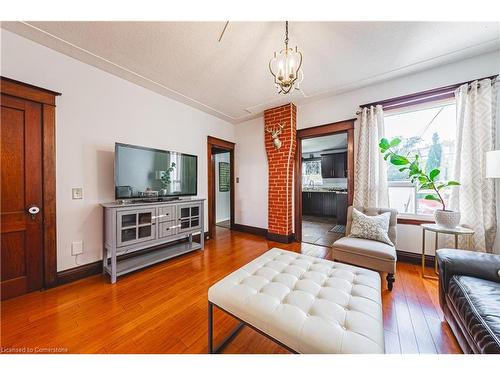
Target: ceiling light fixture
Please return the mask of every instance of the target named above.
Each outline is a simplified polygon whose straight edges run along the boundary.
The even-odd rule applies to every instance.
[[[273,57],[269,62],[269,69],[274,78],[274,82],[278,90],[278,93],[289,94],[293,89],[300,90],[299,86],[303,79],[303,73],[301,68],[302,64],[302,53],[298,50],[297,45],[294,49],[288,47],[288,21],[285,22],[285,48],[280,51],[279,53],[275,52]]]

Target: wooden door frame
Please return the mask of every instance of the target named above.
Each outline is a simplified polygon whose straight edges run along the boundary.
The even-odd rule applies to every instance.
[[[40,103],[42,110],[41,116],[42,120],[42,178],[43,190],[42,194],[43,208],[43,217],[42,232],[43,240],[42,245],[43,285],[46,289],[57,285],[57,253],[56,220],[56,137],[55,119],[56,97],[61,95],[60,93],[35,86],[11,79],[6,77],[0,76],[0,82],[1,94],[35,102]]]
[[[295,156],[294,201],[294,225],[295,239],[298,243],[302,241],[302,154],[302,140],[304,139],[330,135],[337,133],[347,133],[347,145],[348,193],[348,206],[352,205],[354,189],[354,123],[355,119],[350,119],[344,121],[297,130],[297,144]]]
[[[216,169],[213,149],[222,149],[228,151],[230,155],[230,229],[234,229],[234,155],[235,143],[210,136],[207,136],[207,169],[208,191],[208,238],[212,238],[215,231],[216,198],[215,200],[215,175]]]

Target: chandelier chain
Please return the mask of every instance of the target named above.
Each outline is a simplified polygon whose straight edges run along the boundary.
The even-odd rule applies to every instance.
[[[285,41],[286,49],[288,49],[288,40],[289,42],[288,33],[288,21],[286,21],[285,26],[286,31],[285,32]]]

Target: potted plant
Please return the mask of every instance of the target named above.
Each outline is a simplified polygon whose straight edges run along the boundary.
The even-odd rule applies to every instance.
[[[171,182],[170,174],[174,169],[177,165],[173,162],[172,162],[170,167],[165,171],[162,172],[160,179],[162,184],[164,188],[161,191],[161,195],[163,196],[167,195],[167,190]]]
[[[418,183],[418,190],[433,190],[433,193],[425,195],[424,199],[440,202],[442,208],[435,211],[434,216],[437,224],[446,228],[455,228],[460,222],[460,212],[451,211],[446,209],[445,203],[441,193],[444,188],[461,185],[456,181],[439,181],[440,170],[436,167],[428,172],[423,170],[420,165],[420,159],[418,153],[412,157],[398,154],[397,147],[401,142],[400,138],[395,138],[390,141],[383,137],[379,144],[380,151],[384,156],[384,160],[388,161],[393,165],[399,168],[399,172],[407,172],[409,178],[412,183]]]

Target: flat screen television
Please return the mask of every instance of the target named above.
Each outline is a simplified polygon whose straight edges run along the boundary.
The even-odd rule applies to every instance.
[[[124,199],[189,196],[197,195],[197,156],[177,152],[155,149],[133,145],[119,143],[115,143],[115,199]]]

